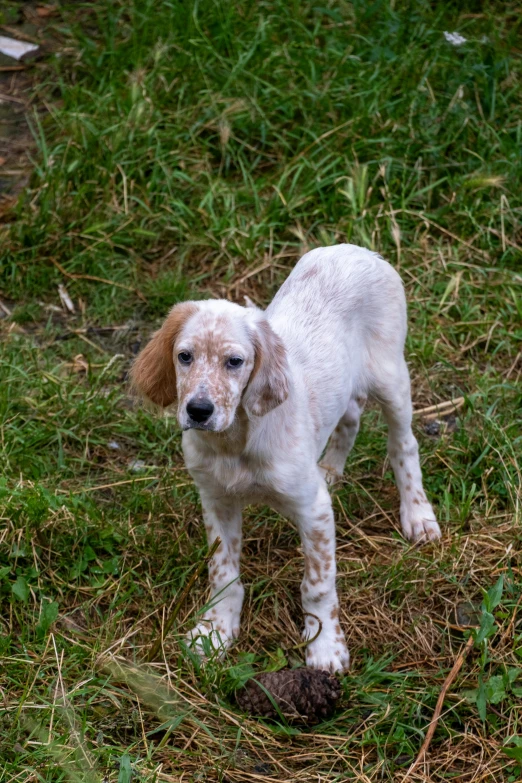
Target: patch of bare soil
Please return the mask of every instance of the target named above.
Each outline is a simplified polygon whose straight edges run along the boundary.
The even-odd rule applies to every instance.
[[[0,36],[38,45],[38,49],[25,55],[20,61],[0,52],[0,217],[15,203],[18,195],[28,183],[31,170],[31,155],[35,147],[35,140],[28,124],[35,111],[42,114],[46,109],[35,97],[35,90],[42,73],[42,62],[54,48],[55,40],[50,26],[58,11],[57,6],[25,2],[0,2]]]

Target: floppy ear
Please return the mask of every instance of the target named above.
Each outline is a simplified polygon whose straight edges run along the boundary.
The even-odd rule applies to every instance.
[[[252,332],[252,339],[255,351],[254,366],[247,386],[243,396],[243,406],[249,415],[263,416],[286,400],[289,392],[289,369],[285,347],[281,339],[273,330],[265,318],[261,318],[255,322]]]
[[[197,312],[198,308],[194,302],[183,302],[173,307],[161,328],[153,334],[152,338],[136,359],[131,369],[131,379],[132,385],[140,394],[159,406],[166,407],[174,403],[177,397],[176,374],[173,353],[174,344],[181,329],[188,319]]]

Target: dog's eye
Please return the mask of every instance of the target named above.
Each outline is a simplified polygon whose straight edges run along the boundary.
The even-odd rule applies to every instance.
[[[181,364],[183,364],[187,365],[191,363],[193,358],[191,353],[187,351],[183,351],[178,354],[178,359]]]
[[[236,368],[242,365],[244,360],[242,358],[238,357],[232,357],[227,361],[227,366],[234,368]]]

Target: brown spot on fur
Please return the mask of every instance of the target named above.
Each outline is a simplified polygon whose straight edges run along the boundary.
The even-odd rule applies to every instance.
[[[319,403],[317,398],[317,394],[314,389],[310,386],[308,389],[309,406],[309,410],[310,416],[312,420],[315,433],[319,432],[320,426]]]
[[[339,623],[337,623],[334,629],[336,634],[340,635],[341,633],[341,629]]]
[[[327,512],[321,514],[317,517],[318,521],[326,523],[329,523],[331,520],[331,514]],[[321,530],[324,540],[328,541],[328,537],[323,530]]]
[[[406,485],[406,488],[405,488],[407,492],[411,491],[411,485],[407,484],[409,485]]]
[[[314,570],[317,574],[320,577],[322,568],[320,560],[314,557],[309,557],[308,560],[309,565],[309,569],[310,571]]]
[[[339,607],[334,607],[331,612],[330,617],[333,620],[337,619],[339,616]]]
[[[314,277],[318,274],[318,270],[316,266],[312,266],[303,273],[301,274],[299,279],[301,283],[302,282],[308,280]]]
[[[174,403],[177,397],[176,376],[173,354],[174,344],[181,330],[189,318],[193,316],[200,308],[193,302],[184,302],[175,306],[170,312],[161,328],[154,334],[147,345],[138,356],[131,369],[131,379],[132,385],[142,395],[161,407],[166,407]]]
[[[408,472],[407,471],[407,475],[406,473],[408,479],[411,479],[412,478],[412,474]]]
[[[419,505],[420,503],[418,499],[419,498],[414,498],[413,501],[413,503]]]
[[[319,551],[322,545],[329,543],[329,538],[322,528],[313,528],[310,532],[308,536],[315,550]],[[317,518],[321,520],[321,517]]]
[[[399,463],[400,467],[403,467],[404,465],[404,461],[402,460],[401,459]]]

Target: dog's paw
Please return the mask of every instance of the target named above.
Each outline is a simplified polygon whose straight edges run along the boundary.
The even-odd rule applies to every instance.
[[[437,540],[441,537],[441,531],[432,508],[428,501],[424,499],[420,496],[416,498],[417,503],[408,504],[407,506],[401,506],[401,525],[405,538],[416,543],[420,543]]]
[[[332,488],[342,480],[342,474],[336,470],[333,466],[319,463],[319,469],[329,488]]]
[[[322,642],[320,638],[310,643],[306,649],[306,665],[312,668],[332,672],[330,673],[345,672],[349,667],[350,661],[350,657],[348,649],[344,640],[338,640],[332,643]]]
[[[222,657],[238,635],[239,633],[239,628],[228,627],[218,621],[203,620],[187,633],[186,640],[190,648],[199,654],[202,658],[207,659],[213,657]]]

